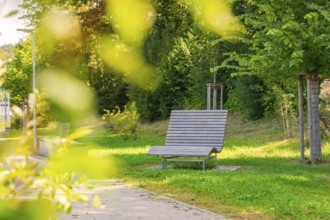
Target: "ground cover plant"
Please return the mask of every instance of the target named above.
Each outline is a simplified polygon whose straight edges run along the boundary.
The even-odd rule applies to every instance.
[[[330,181],[329,144],[325,142],[323,149],[325,157],[324,163],[317,165],[299,162],[299,144],[298,139],[282,139],[283,134],[276,120],[267,120],[251,122],[243,122],[232,117],[229,121],[223,152],[218,157],[220,166],[242,166],[239,170],[231,172],[209,170],[204,173],[200,170],[188,169],[172,169],[160,170],[151,168],[160,164],[160,158],[145,155],[151,145],[163,145],[166,131],[166,122],[158,123],[142,127],[137,140],[122,140],[119,136],[106,133],[92,136],[85,140],[94,142],[103,147],[102,149],[90,149],[90,154],[100,156],[110,156],[115,158],[117,163],[117,173],[116,177],[140,187],[166,195],[210,210],[230,217],[250,219],[327,219],[330,215]]]

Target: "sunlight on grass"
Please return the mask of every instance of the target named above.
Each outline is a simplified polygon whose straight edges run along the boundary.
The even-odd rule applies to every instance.
[[[128,147],[122,148],[104,149],[93,149],[89,150],[89,154],[92,156],[101,157],[110,156],[114,154],[119,155],[127,155],[125,154],[131,155],[146,154],[146,153],[150,148],[150,146],[141,147],[143,146],[139,147]]]
[[[293,158],[298,157],[299,149],[297,145],[297,141],[292,139],[290,140],[284,140],[269,142],[267,143],[254,146],[253,147],[244,145],[244,142],[240,145],[236,145],[229,147],[224,146],[223,152],[217,157],[222,158],[245,158],[249,157],[258,158],[272,157],[287,158]],[[297,149],[295,149],[291,146],[297,146]]]

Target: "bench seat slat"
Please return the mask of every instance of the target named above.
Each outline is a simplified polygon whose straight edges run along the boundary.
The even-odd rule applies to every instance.
[[[215,153],[219,151],[215,148],[214,147],[200,148],[189,146],[169,146],[165,147],[161,146],[154,146],[154,147],[150,149],[150,151],[146,154],[150,155],[165,156],[208,156],[212,153],[214,152]]]
[[[210,144],[214,144],[221,143],[223,140],[206,139],[196,139],[192,140],[186,139],[168,139],[167,138],[166,143],[199,143],[204,144],[202,143]]]

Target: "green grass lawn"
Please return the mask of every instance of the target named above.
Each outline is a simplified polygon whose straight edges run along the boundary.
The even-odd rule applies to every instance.
[[[145,155],[151,145],[163,145],[165,139],[166,127],[161,123],[143,127],[138,140],[123,140],[117,136],[108,134],[90,137],[87,141],[92,141],[102,147],[101,149],[90,149],[91,155],[111,156],[116,159],[117,173],[114,178],[120,178],[137,186],[169,196],[210,210],[231,217],[247,219],[330,219],[330,146],[325,142],[323,146],[324,156],[324,163],[317,165],[299,163],[299,144],[297,139],[281,139],[281,128],[276,121],[262,121],[242,123],[229,121],[228,130],[225,141],[225,146],[222,153],[218,155],[218,164],[226,166],[242,166],[239,170],[231,172],[209,170],[205,172],[191,169],[176,169],[156,170],[150,168],[161,163],[160,158]]]
[[[210,170],[206,171],[190,169],[174,169],[158,170],[150,168],[161,164],[161,159],[153,156],[147,156],[146,153],[151,145],[163,145],[165,138],[167,122],[141,126],[138,140],[123,140],[119,137],[105,132],[96,133],[83,139],[90,146],[89,153],[93,156],[114,158],[117,174],[108,178],[118,178],[142,188],[152,191],[231,217],[239,219],[330,219],[330,143],[323,142],[324,163],[317,165],[313,165],[305,163],[299,163],[299,144],[297,138],[283,139],[280,126],[275,120],[271,121],[267,120],[251,122],[244,122],[233,117],[228,120],[228,127],[223,150],[218,156],[218,164],[225,166],[242,166],[239,170],[230,172]],[[41,130],[40,134],[47,134]],[[308,157],[308,149],[305,156]]]

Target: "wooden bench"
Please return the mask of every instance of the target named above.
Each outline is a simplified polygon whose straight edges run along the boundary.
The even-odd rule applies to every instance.
[[[68,136],[70,132],[70,128],[71,124],[69,123],[62,122],[58,122],[56,128],[56,136],[63,138],[67,137]]]
[[[171,113],[165,144],[164,146],[154,146],[148,151],[147,155],[154,155],[162,157],[162,168],[166,168],[166,161],[172,161],[202,162],[203,170],[205,170],[205,162],[210,159],[216,159],[217,153],[221,152],[224,143],[224,139],[227,117],[227,110],[173,110]]]
[[[56,128],[56,137],[40,138],[39,143],[39,153],[40,155],[45,157],[49,157],[55,152],[58,147],[59,146],[65,143],[71,147],[78,147],[87,153],[87,149],[85,144],[77,141],[71,141],[67,142],[66,138],[70,133],[70,123],[58,122]]]

